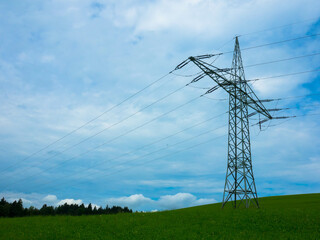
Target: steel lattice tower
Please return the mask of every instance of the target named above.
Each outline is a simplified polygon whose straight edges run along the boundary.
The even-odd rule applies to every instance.
[[[252,167],[251,151],[249,125],[249,117],[255,114],[261,114],[269,119],[273,119],[269,112],[278,110],[274,109],[267,110],[248,84],[245,78],[238,38],[235,38],[235,46],[233,54],[232,68],[219,68],[202,60],[223,54],[212,54],[202,55],[194,57],[190,57],[175,68],[180,70],[191,61],[202,70],[201,74],[194,78],[189,84],[196,82],[206,76],[209,77],[217,84],[204,94],[211,93],[220,88],[224,89],[229,95],[229,118],[228,141],[228,157],[227,170],[224,189],[222,208],[228,201],[232,201],[233,207],[239,207],[243,201],[247,209],[252,202],[259,208],[258,199],[253,172]],[[254,112],[248,114],[249,106]]]
[[[258,198],[254,178],[252,167],[251,151],[249,126],[248,111],[248,105],[244,103],[248,102],[247,94],[247,84],[245,80],[245,76],[242,61],[238,38],[236,38],[231,71],[231,81],[235,83],[235,85],[231,85],[229,91],[234,94],[229,94],[229,109],[228,144],[228,159],[226,176],[223,197],[223,207],[228,201],[233,200],[233,206],[237,208],[237,200],[240,200],[240,204],[244,199],[246,208],[250,206],[251,198],[257,207],[259,207]]]

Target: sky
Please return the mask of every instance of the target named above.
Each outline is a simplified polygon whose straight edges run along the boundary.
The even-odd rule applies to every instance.
[[[196,83],[186,86],[200,70],[191,63],[179,70],[171,72],[179,64],[190,56],[233,51],[234,37],[238,35],[247,80],[262,78],[250,84],[260,99],[282,99],[265,104],[268,109],[283,108],[278,112],[273,112],[274,116],[298,116],[294,118],[266,122],[258,128],[259,115],[250,118],[253,169],[259,197],[320,192],[320,130],[319,126],[320,82],[319,69],[319,35],[251,49],[247,48],[320,33],[320,2],[313,0],[246,0],[242,1],[202,0],[128,0],[124,1],[60,0],[18,0],[10,1],[0,0],[0,151],[0,196],[10,201],[22,198],[25,206],[57,205],[65,203],[92,203],[98,206],[119,205],[142,211],[165,210],[221,202],[227,165],[228,95],[221,89],[201,97],[215,83],[206,77]],[[227,53],[207,61],[220,68],[231,68],[232,54]],[[306,71],[306,73],[272,78],[267,77]]]

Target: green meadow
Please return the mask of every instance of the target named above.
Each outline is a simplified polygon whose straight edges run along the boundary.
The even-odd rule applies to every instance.
[[[221,204],[213,204],[177,210],[152,213],[131,213],[112,215],[78,216],[44,216],[13,218],[0,218],[0,239],[35,239],[44,240],[57,239],[61,240],[70,239],[149,239],[200,239],[298,239],[320,239],[320,194],[304,194],[298,195],[260,198],[261,209],[233,209],[229,207],[221,210]]]

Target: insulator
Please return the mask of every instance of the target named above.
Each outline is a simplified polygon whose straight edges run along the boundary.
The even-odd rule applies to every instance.
[[[205,75],[206,74],[202,74],[198,76],[191,81],[191,83],[193,83],[198,81],[204,77]]]
[[[223,53],[218,53],[220,54],[211,54],[201,55],[194,57],[197,59],[202,59],[211,58],[211,57],[220,55]]]
[[[277,108],[273,109],[266,109],[270,112],[271,111],[280,111],[285,109],[283,108],[284,109]],[[286,109],[288,109],[287,107]]]
[[[184,61],[178,65],[177,66],[175,69],[175,70],[180,69],[189,63],[189,59],[188,59]]]
[[[273,117],[273,119],[283,119],[294,118],[297,116],[282,116],[278,117]]]
[[[251,117],[257,114],[259,112],[253,112],[249,114],[248,113],[248,117]]]
[[[216,72],[228,72],[232,70],[231,68],[225,68],[221,69],[216,69]]]
[[[261,124],[266,122],[270,120],[271,119],[265,119],[258,122],[258,124],[260,124],[261,126]]]
[[[207,94],[211,93],[219,88],[219,86],[217,85],[207,91],[204,95]]]

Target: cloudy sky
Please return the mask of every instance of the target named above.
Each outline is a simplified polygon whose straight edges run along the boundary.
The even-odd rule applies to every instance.
[[[320,192],[320,130],[319,126],[320,84],[319,67],[320,40],[319,35],[256,48],[247,48],[320,33],[320,2],[313,0],[247,0],[243,1],[203,0],[128,0],[124,1],[60,0],[16,0],[10,1],[0,0],[0,168],[0,196],[11,200],[22,198],[26,206],[32,205],[91,202],[98,205],[125,205],[137,210],[159,210],[193,206],[221,201],[226,169],[227,147],[228,95],[220,90],[199,98],[209,88],[214,86],[213,82],[205,78],[191,86],[184,87],[200,70],[190,63],[180,70],[167,74],[189,56],[233,51],[234,37],[238,34],[247,79],[262,79],[253,83],[253,88],[261,99],[282,99],[265,104],[267,108],[291,108],[274,114],[278,116],[299,116],[295,118],[266,122],[261,129],[255,124],[259,119],[258,114],[250,119],[253,165],[259,196]],[[208,61],[221,68],[231,67],[232,55],[227,53]],[[305,72],[306,73],[273,78],[267,77]]]

